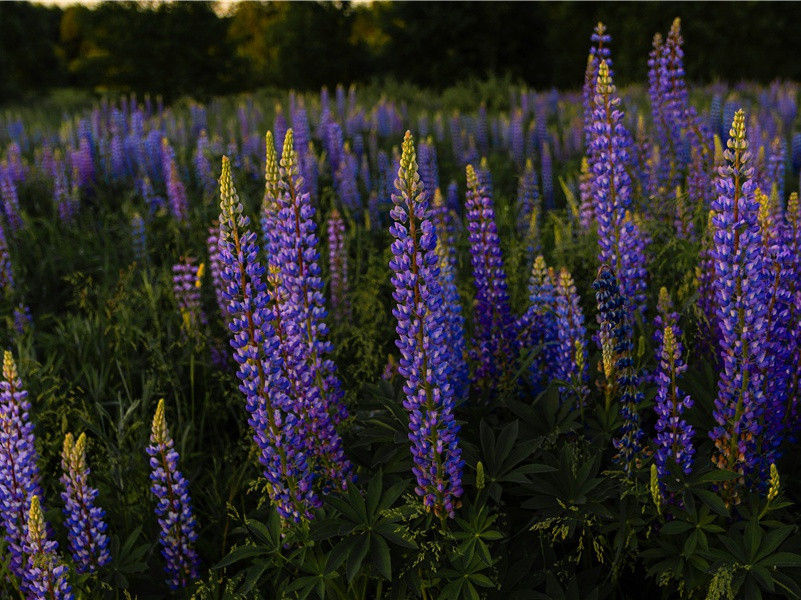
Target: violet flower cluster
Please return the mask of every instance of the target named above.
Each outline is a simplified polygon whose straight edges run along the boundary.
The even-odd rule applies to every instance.
[[[173,278],[173,292],[177,302],[182,319],[182,324],[186,333],[195,334],[199,332],[200,326],[206,324],[206,317],[201,306],[200,289],[205,269],[205,263],[195,264],[196,259],[189,257],[183,257],[181,261],[172,266]]]
[[[678,388],[678,377],[688,369],[682,357],[681,331],[678,324],[678,314],[673,311],[672,302],[664,286],[659,292],[658,315],[654,320],[659,365],[656,376],[657,390],[654,409],[657,415],[656,432],[656,450],[654,458],[659,478],[664,480],[668,473],[667,463],[673,460],[687,475],[692,471],[694,449],[692,441],[694,430],[681,415],[693,405],[692,399]]]
[[[66,600],[72,600],[74,596],[67,579],[68,568],[61,561],[57,553],[57,541],[47,539],[47,528],[40,503],[39,496],[34,494],[31,499],[26,522],[25,552],[27,556],[27,562],[24,578],[23,587],[29,599]]]
[[[66,518],[64,523],[67,530],[73,560],[79,573],[92,572],[108,563],[111,559],[108,547],[108,539],[106,534],[105,512],[94,504],[99,492],[88,484],[90,470],[86,462],[85,448],[86,444],[86,436],[82,433],[76,441],[69,432],[65,437],[62,453],[62,475],[60,480],[64,487],[61,496],[65,504],[63,511]]]
[[[759,205],[755,199],[745,133],[745,115],[741,109],[734,116],[725,154],[727,163],[720,168],[715,183],[717,195],[712,207],[714,211],[714,246],[715,274],[714,285],[718,327],[720,331],[720,353],[721,367],[713,416],[718,425],[709,433],[715,444],[713,461],[718,467],[741,473],[743,479],[759,467],[760,459],[757,449],[757,439],[761,431],[760,423],[765,402],[761,367],[765,359],[765,328],[767,305],[761,238],[758,220]],[[737,501],[737,492],[733,488],[728,495],[730,501]]]
[[[631,201],[631,180],[628,170],[630,163],[628,149],[629,135],[623,124],[623,114],[620,108],[620,98],[615,95],[615,89],[606,61],[601,61],[598,71],[593,118],[589,148],[589,162],[592,175],[592,189],[595,200],[595,216],[597,220],[600,250],[599,261],[610,266],[619,279],[627,310],[632,314],[636,309],[644,313],[647,272],[645,266],[645,240],[639,228],[630,215]]]
[[[198,577],[199,558],[194,548],[197,537],[197,524],[192,510],[191,501],[188,491],[188,482],[178,469],[179,456],[174,447],[174,442],[169,433],[166,422],[164,400],[160,399],[154,415],[150,440],[150,444],[147,448],[151,470],[151,491],[158,502],[155,509],[160,529],[161,553],[165,561],[166,582],[171,589],[185,587]]]
[[[615,379],[613,383],[620,407],[620,413],[623,419],[619,437],[614,439],[613,443],[617,453],[615,458],[622,466],[627,475],[631,476],[637,458],[642,448],[643,432],[641,428],[638,406],[644,397],[638,388],[638,377],[633,361],[633,333],[625,300],[613,271],[608,265],[602,265],[593,286],[596,293],[604,362],[611,362],[611,365],[604,365],[608,376],[613,375]]]
[[[343,219],[338,210],[334,209],[328,219],[327,225],[329,260],[330,284],[330,297],[332,310],[337,319],[347,319],[350,314],[350,303],[348,291],[348,280],[347,257],[344,236],[345,227]]]
[[[414,465],[413,472],[417,481],[416,493],[422,497],[425,508],[440,517],[453,516],[463,492],[461,483],[463,466],[458,440],[459,428],[454,419],[454,399],[444,347],[446,322],[436,247],[438,238],[431,218],[428,201],[420,181],[412,136],[408,131],[404,139],[400,164],[393,199],[391,234],[395,238],[391,246],[392,256],[390,263],[396,306],[392,311],[397,320],[397,345],[401,354],[398,370],[404,381],[404,408],[410,413],[409,436]]]
[[[511,374],[509,357],[514,355],[516,333],[514,319],[511,312],[506,279],[492,201],[482,186],[472,165],[468,165],[466,171],[468,190],[465,206],[473,276],[476,288],[475,311],[475,335],[471,351],[472,357],[476,364],[474,382],[480,389],[491,393],[507,383]]]
[[[0,382],[0,508],[0,516],[5,534],[6,547],[10,558],[9,568],[13,574],[23,580],[27,564],[26,533],[28,514],[33,496],[42,497],[33,429],[29,414],[31,406],[27,398],[28,394],[23,388],[13,357],[9,351],[5,351],[3,361],[3,378]],[[23,592],[27,584],[23,581]]]

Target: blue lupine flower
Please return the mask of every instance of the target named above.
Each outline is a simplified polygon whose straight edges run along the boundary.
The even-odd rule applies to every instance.
[[[153,420],[150,441],[147,452],[150,457],[151,476],[151,491],[158,501],[155,512],[159,520],[161,552],[165,562],[166,582],[171,589],[177,589],[187,585],[198,577],[199,558],[194,548],[194,544],[197,539],[196,522],[191,505],[191,499],[188,492],[188,482],[178,469],[179,456],[174,447],[174,443],[168,432],[165,415],[165,404],[162,398],[158,404]]]
[[[642,432],[637,406],[642,400],[642,394],[638,389],[638,379],[632,358],[633,342],[629,313],[626,309],[626,304],[616,277],[608,265],[602,265],[593,286],[596,291],[596,296],[605,370],[608,380],[613,376],[615,381],[607,381],[618,397],[623,424],[619,436],[612,441],[617,452],[615,459],[621,463],[626,474],[630,476],[641,449]]]
[[[716,448],[712,461],[718,466],[748,476],[759,464],[757,445],[764,402],[761,369],[765,356],[766,287],[764,283],[764,267],[758,217],[759,206],[755,198],[745,134],[745,115],[741,109],[735,114],[725,155],[728,163],[720,168],[715,184],[718,196],[713,203],[715,277],[714,286],[718,324],[721,332],[720,345],[721,370],[713,415],[717,425],[710,433]],[[737,502],[738,495],[734,484],[724,485],[728,501]]]
[[[627,150],[629,135],[622,123],[623,113],[619,108],[620,98],[615,95],[615,88],[605,61],[600,62],[595,99],[595,108],[589,151],[595,201],[595,214],[598,224],[598,234],[600,249],[599,261],[610,266],[619,278],[627,309],[631,313],[636,310],[644,311],[647,272],[645,266],[644,237],[629,213],[631,202],[631,180],[628,173],[629,157]]]
[[[471,354],[477,365],[473,380],[480,388],[493,392],[499,387],[506,384],[512,368],[508,357],[513,356],[516,333],[510,306],[506,279],[492,201],[480,184],[475,170],[468,164],[466,171],[468,188],[466,206],[472,268],[476,288],[475,307],[475,335]]]
[[[65,437],[62,454],[62,476],[60,480],[65,489],[61,494],[64,503],[65,525],[67,529],[71,553],[79,573],[92,572],[108,563],[111,559],[108,547],[108,539],[106,535],[105,511],[94,505],[98,492],[88,484],[90,470],[86,463],[85,449],[86,435],[82,433],[76,441],[69,432]]]
[[[397,320],[398,346],[401,353],[399,372],[404,379],[404,405],[410,416],[409,426],[417,494],[421,496],[426,509],[441,517],[453,516],[460,503],[463,462],[458,444],[458,428],[453,415],[453,389],[449,381],[448,364],[444,351],[446,315],[443,309],[443,294],[440,286],[435,227],[431,221],[428,200],[423,192],[418,172],[412,136],[406,132],[400,166],[395,184],[398,194],[393,195],[394,206],[391,212],[393,220],[390,231],[394,238],[390,265],[396,305],[393,313]]]
[[[32,496],[42,497],[32,423],[29,416],[30,404],[18,374],[16,365],[10,352],[5,350],[3,362],[3,379],[0,383],[0,507],[0,516],[5,533],[6,546],[10,557],[9,567],[17,577],[23,578],[27,561],[26,540],[26,529]],[[27,586],[24,580],[21,585]]]
[[[25,551],[27,557],[27,565],[24,576],[24,589],[27,593],[29,598],[55,600],[72,600],[74,596],[67,578],[68,568],[61,561],[57,553],[57,542],[47,539],[47,528],[38,495],[33,495],[30,502],[30,508],[26,516],[26,528]]]
[[[678,324],[678,314],[673,311],[672,303],[665,287],[660,289],[658,306],[659,314],[654,320],[656,330],[655,335],[658,347],[657,354],[659,365],[657,372],[657,390],[654,409],[658,417],[655,429],[657,433],[656,442],[655,462],[659,478],[663,480],[668,475],[667,464],[669,460],[673,461],[688,475],[692,469],[694,449],[692,442],[693,429],[682,416],[683,412],[692,407],[693,403],[689,395],[685,395],[679,388],[677,379],[687,368],[682,358],[681,331]]]

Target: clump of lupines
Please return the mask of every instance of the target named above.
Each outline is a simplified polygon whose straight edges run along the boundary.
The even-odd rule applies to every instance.
[[[393,313],[397,320],[398,345],[401,355],[398,371],[404,379],[404,406],[410,415],[409,438],[412,444],[413,471],[417,481],[416,493],[423,498],[424,506],[439,516],[453,516],[460,503],[463,462],[458,444],[458,425],[454,422],[453,390],[448,378],[448,365],[443,349],[446,316],[444,312],[436,249],[437,239],[435,228],[430,218],[429,202],[423,191],[418,172],[412,135],[407,131],[403,143],[401,160],[395,187],[398,193],[393,195],[392,224],[389,231],[394,237],[390,267],[392,271],[393,297],[396,303]]]
[[[631,206],[631,180],[628,173],[629,159],[627,148],[629,144],[629,135],[622,122],[623,114],[620,108],[620,98],[615,95],[615,89],[606,61],[601,61],[598,71],[593,118],[589,148],[589,161],[592,174],[592,188],[595,201],[595,216],[597,221],[601,263],[610,265],[619,279],[627,310],[644,312],[647,271],[645,267],[644,240],[640,229],[629,214]]]
[[[606,374],[615,378],[614,382],[607,381],[607,385],[612,385],[615,392],[619,397],[620,413],[623,419],[620,436],[612,441],[617,452],[616,459],[620,463],[629,477],[641,450],[641,441],[644,435],[640,425],[640,419],[637,406],[642,400],[642,394],[638,389],[638,379],[632,357],[633,345],[630,317],[616,277],[608,265],[602,265],[593,286],[596,292],[600,330],[599,334],[602,342]]]
[[[660,479],[667,477],[667,464],[669,460],[673,461],[688,475],[692,469],[694,449],[692,443],[693,429],[682,416],[683,412],[692,407],[693,403],[689,395],[685,395],[678,387],[678,377],[688,369],[682,358],[681,331],[678,324],[678,314],[673,311],[672,301],[665,287],[659,291],[658,314],[654,321],[656,329],[655,335],[658,346],[657,353],[659,364],[657,375],[657,390],[654,409],[658,418],[655,428],[657,433],[656,442],[655,462]]]
[[[151,490],[157,501],[155,512],[159,520],[161,552],[165,562],[166,582],[171,589],[177,589],[187,585],[198,577],[199,558],[194,548],[194,544],[197,539],[196,520],[193,514],[188,488],[188,482],[178,469],[179,457],[167,427],[164,400],[160,399],[153,418],[150,445],[146,449],[150,458],[151,476]]]
[[[22,228],[23,224],[21,219],[16,186],[10,174],[0,166],[0,200],[2,200],[2,207],[6,225],[12,234]]]
[[[745,114],[739,109],[734,117],[725,155],[728,164],[720,167],[715,183],[717,197],[713,203],[714,217],[714,247],[713,251],[715,271],[714,285],[718,326],[720,330],[720,350],[721,368],[713,416],[718,425],[709,433],[715,444],[713,464],[741,474],[741,482],[759,466],[759,457],[756,451],[764,400],[760,366],[765,358],[765,324],[767,304],[765,294],[762,243],[758,220],[759,207],[755,198],[745,132]],[[724,486],[728,502],[739,502],[739,495],[735,486],[728,481]]]
[[[297,389],[299,379],[287,377],[288,362],[286,348],[281,346],[285,336],[280,308],[285,296],[276,280],[280,280],[280,268],[271,266],[271,285],[276,297],[271,298],[262,279],[264,268],[259,262],[255,233],[248,230],[249,219],[244,213],[233,184],[228,158],[223,157],[220,181],[221,212],[218,243],[224,286],[223,294],[230,317],[228,327],[232,334],[231,345],[234,349],[234,358],[239,366],[240,389],[245,396],[253,438],[260,450],[259,460],[263,466],[270,499],[282,519],[295,522],[311,517],[311,511],[322,504],[314,487],[313,459],[314,448],[307,436],[301,391]],[[277,167],[272,137],[267,136],[267,195],[277,193]],[[267,239],[268,257],[277,256],[273,251],[277,247]],[[273,196],[264,202],[271,207],[276,201]],[[271,218],[273,213],[270,207],[267,217]],[[271,303],[277,307],[275,313],[271,308]]]
[[[27,558],[26,543],[26,527],[32,496],[42,497],[33,430],[29,415],[31,406],[18,374],[16,365],[10,352],[5,350],[3,362],[3,379],[0,383],[0,503],[2,507],[0,514],[5,532],[5,539],[10,557],[10,570],[22,579]]]
[[[48,539],[44,517],[38,495],[33,495],[30,504],[30,508],[27,514],[25,550],[27,557],[27,565],[24,576],[24,586],[29,598],[53,600],[72,600],[74,596],[67,579],[68,568],[61,561],[57,553],[57,542]]]
[[[348,282],[347,259],[344,236],[344,222],[338,210],[334,209],[328,219],[327,225],[329,257],[330,287],[331,306],[335,316],[340,319],[349,317],[350,312],[350,306],[348,294]]]
[[[205,263],[195,264],[196,259],[189,257],[184,257],[180,262],[173,265],[173,292],[179,307],[184,329],[188,333],[197,333],[200,326],[206,324],[206,318],[201,306],[200,289],[205,269]]]
[[[505,378],[510,375],[508,357],[513,355],[516,332],[510,306],[505,272],[503,266],[500,243],[497,231],[492,201],[479,181],[473,166],[467,165],[466,172],[468,189],[465,207],[470,246],[471,261],[476,289],[475,320],[475,337],[471,353],[477,364],[473,380],[479,388],[491,392],[508,382]]]
[[[518,210],[517,223],[518,231],[521,235],[525,235],[528,231],[533,212],[539,213],[540,209],[540,201],[537,183],[537,176],[532,163],[531,159],[527,159],[524,170],[518,181],[517,196],[517,212]]]
[[[61,494],[64,503],[65,525],[67,529],[71,552],[78,573],[92,572],[108,563],[111,559],[108,549],[108,541],[106,534],[105,511],[94,505],[98,492],[88,484],[89,469],[85,457],[86,437],[83,433],[74,441],[73,434],[69,433],[65,436],[62,453],[62,476],[60,480],[65,489]]]

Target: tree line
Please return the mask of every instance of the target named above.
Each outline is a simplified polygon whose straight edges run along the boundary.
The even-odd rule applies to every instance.
[[[617,82],[645,81],[647,56],[653,32],[666,30],[675,16],[681,16],[685,39],[687,77],[693,81],[801,79],[801,38],[794,30],[801,21],[801,3],[739,2],[655,2],[651,3],[547,2],[243,2],[223,7],[210,2],[105,2],[95,6],[45,6],[24,2],[0,2],[0,102],[55,87],[74,87],[99,92],[156,92],[170,99],[187,94],[198,97],[270,86],[308,90],[337,83],[390,79],[436,89],[473,78],[508,77],[537,88],[577,88],[581,83],[591,30],[597,20],[605,21],[613,38],[613,56]]]

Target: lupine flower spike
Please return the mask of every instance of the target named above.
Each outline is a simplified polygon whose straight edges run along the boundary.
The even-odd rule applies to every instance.
[[[713,462],[716,466],[739,473],[741,485],[759,464],[755,441],[761,430],[760,419],[764,402],[760,365],[765,361],[764,327],[767,305],[763,280],[762,244],[758,221],[759,207],[755,197],[748,160],[744,112],[739,109],[734,118],[725,156],[728,163],[720,168],[716,183],[717,197],[713,203],[714,223],[715,299],[718,325],[720,329],[720,355],[722,364],[713,416],[718,425],[709,433],[715,444]],[[738,481],[723,484],[726,502],[739,503]]]
[[[197,538],[196,523],[192,510],[187,481],[178,469],[179,456],[175,449],[167,427],[164,400],[160,399],[153,420],[149,446],[146,451],[150,457],[151,475],[151,490],[157,501],[155,512],[158,518],[160,530],[160,539],[167,577],[166,582],[171,589],[177,589],[187,585],[198,577],[199,558],[194,548],[194,544]]]
[[[5,538],[10,559],[10,568],[14,574],[22,578],[26,561],[26,525],[32,495],[43,497],[39,480],[33,426],[29,418],[30,404],[18,374],[16,365],[10,352],[5,350],[3,364],[3,379],[0,383],[0,504],[2,508],[0,515],[5,532]]]
[[[409,426],[417,494],[422,497],[424,506],[440,517],[453,516],[460,503],[463,463],[458,442],[458,428],[453,415],[453,391],[449,381],[447,363],[443,347],[446,316],[443,310],[443,298],[439,275],[435,228],[431,220],[429,205],[420,181],[412,136],[408,131],[403,142],[400,166],[395,184],[398,194],[393,194],[392,223],[390,231],[394,238],[390,264],[396,307],[392,310],[397,320],[398,346],[401,353],[399,372],[404,379],[404,405],[410,416]]]
[[[25,572],[25,587],[30,598],[53,600],[70,600],[74,597],[67,579],[68,568],[61,561],[57,553],[57,542],[47,539],[46,526],[38,495],[32,495],[27,519],[26,552],[28,556],[27,568]]]
[[[98,492],[88,484],[89,468],[86,463],[85,449],[86,445],[86,436],[82,433],[76,441],[70,432],[65,437],[62,454],[62,475],[61,482],[66,490],[60,494],[65,504],[64,512],[72,556],[79,573],[92,572],[109,562],[108,540],[105,534],[106,526],[104,519],[105,513],[101,508],[94,506]]]

